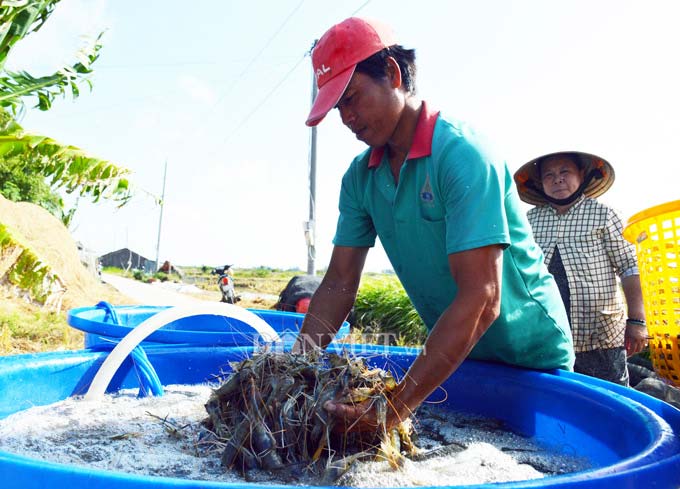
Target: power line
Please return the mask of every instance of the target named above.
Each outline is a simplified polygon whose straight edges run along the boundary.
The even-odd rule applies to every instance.
[[[230,92],[237,83],[244,77],[255,62],[269,46],[303,4],[305,0],[301,0],[298,4],[289,14],[284,20],[279,27],[269,38],[265,44],[256,55],[255,55],[244,69],[222,95],[213,105],[213,111]],[[291,75],[304,59],[304,55],[284,76],[275,86],[236,127],[222,142],[222,144],[226,143],[234,133],[236,133],[252,116],[258,110],[285,81]]]
[[[365,6],[369,4],[371,0],[366,0],[362,5],[353,12],[350,16],[351,17],[355,16],[358,12],[362,10]]]
[[[265,103],[297,68],[307,55],[311,55],[312,47],[293,67],[290,71],[285,74],[284,76],[271,91],[267,93],[263,99],[257,104],[253,110],[246,115],[236,127],[222,142],[223,144],[230,140],[232,136],[240,130],[248,121]],[[291,17],[300,7],[304,1],[303,0],[286,19],[281,27],[267,43],[264,48],[260,51],[256,57],[260,55]],[[366,0],[363,4],[356,9],[350,16],[354,16],[370,3],[372,0]]]
[[[283,29],[296,12],[300,9],[305,0],[301,0],[297,6],[293,9],[279,27],[255,56],[250,61],[243,70],[226,90],[221,97],[217,100],[213,106],[215,109],[221,102],[231,91],[238,82],[242,80],[252,66]]]
[[[308,54],[307,52],[298,61],[270,91],[265,96],[254,108],[254,109],[245,116],[233,131],[232,130],[222,142],[223,144],[230,140],[231,137],[241,129],[248,121],[269,99],[288,78],[298,67]]]

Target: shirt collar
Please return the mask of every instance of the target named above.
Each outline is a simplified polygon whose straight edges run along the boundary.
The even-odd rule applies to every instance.
[[[429,108],[424,100],[422,106],[416,126],[412,144],[406,159],[420,158],[431,155],[432,149],[432,142],[435,124],[440,111],[434,111]],[[371,149],[369,160],[368,168],[374,168],[379,166],[384,154],[386,146]]]

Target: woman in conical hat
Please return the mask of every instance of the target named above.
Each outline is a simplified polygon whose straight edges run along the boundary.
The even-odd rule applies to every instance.
[[[549,154],[536,158],[523,165],[514,175],[520,197],[524,201],[530,204],[537,205],[554,204],[552,205],[566,206],[575,201],[582,195],[593,198],[601,196],[612,186],[615,178],[615,173],[611,164],[602,158],[588,153],[573,151],[564,151]],[[582,181],[577,190],[567,198],[561,199],[550,196],[550,191],[546,191],[543,187],[541,171],[542,164],[550,160],[567,158],[575,163],[581,175]]]
[[[527,214],[536,240],[543,251],[548,270],[554,275],[569,317],[576,355],[575,371],[624,385],[629,383],[626,358],[645,347],[647,339],[643,302],[634,248],[622,237],[623,223],[616,211],[595,199],[610,188],[614,181],[614,170],[610,163],[596,155],[575,151],[564,151],[544,155],[523,165],[514,175],[520,197],[523,201],[536,205]],[[617,280],[621,281],[627,305],[627,314]]]

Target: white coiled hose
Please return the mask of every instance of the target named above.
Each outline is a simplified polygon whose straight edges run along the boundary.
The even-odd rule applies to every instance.
[[[84,398],[88,400],[98,399],[104,394],[113,377],[123,362],[136,346],[144,340],[152,333],[162,327],[174,321],[192,316],[203,315],[212,315],[223,316],[239,320],[247,324],[260,334],[264,342],[278,342],[282,340],[274,329],[259,316],[241,307],[226,303],[207,303],[188,306],[172,307],[155,314],[138,325],[123,338],[107,357],[96,374]]]

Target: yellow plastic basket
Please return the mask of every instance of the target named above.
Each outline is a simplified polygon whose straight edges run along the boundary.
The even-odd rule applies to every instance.
[[[636,246],[637,255],[648,330],[650,337],[650,352],[656,373],[676,386],[680,386],[680,200],[670,202],[644,210],[631,217],[623,233],[625,238]]]

